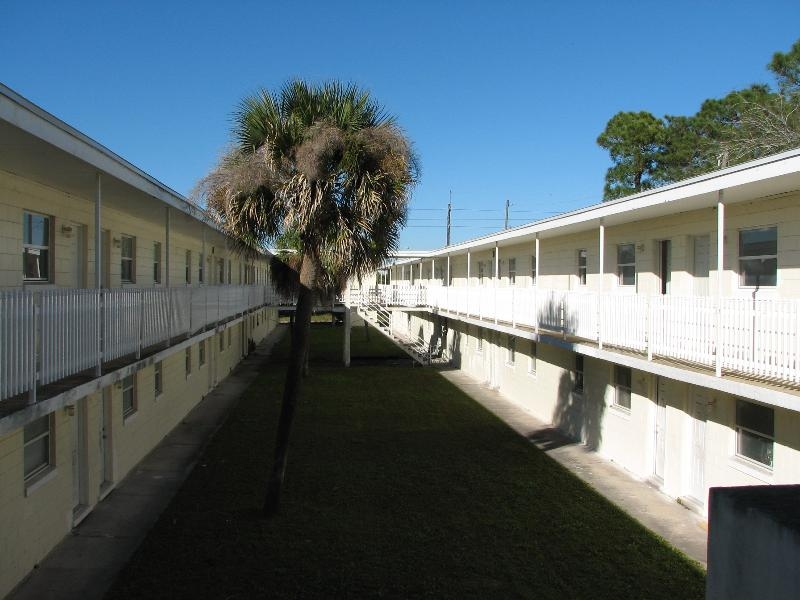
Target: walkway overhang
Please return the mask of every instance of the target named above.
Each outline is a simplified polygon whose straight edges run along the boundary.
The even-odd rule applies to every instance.
[[[610,202],[602,203],[525,225],[431,251],[421,251],[397,263],[402,264],[419,260],[488,249],[533,241],[537,237],[543,239],[600,229],[601,221],[608,227],[692,211],[716,208],[720,192],[724,192],[725,203],[729,205],[800,191],[800,148],[758,160],[716,171],[680,182]]]

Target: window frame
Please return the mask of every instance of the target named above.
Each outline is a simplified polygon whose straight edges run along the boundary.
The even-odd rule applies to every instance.
[[[204,268],[205,256],[202,252],[198,254],[198,283],[203,285],[204,281]]]
[[[510,286],[515,286],[516,280],[516,258],[508,258],[508,278]]]
[[[584,355],[575,353],[574,368],[573,392],[581,394],[585,391],[585,359]]]
[[[579,286],[587,286],[588,258],[588,249],[582,248],[577,250],[577,273]]]
[[[191,250],[185,250],[185,282],[187,285],[191,284],[192,279],[191,276],[191,258],[192,253]]]
[[[775,413],[774,408],[760,404],[741,398],[736,398],[735,417],[735,454],[737,458],[766,469],[773,470],[774,468],[775,455],[774,451],[775,443]],[[740,419],[740,407],[745,404],[756,407],[760,410],[767,410],[771,413],[772,423],[772,432],[771,434],[757,430],[750,426],[741,424]],[[753,437],[769,442],[770,446],[769,453],[769,463],[765,462],[758,458],[742,453],[742,446],[743,432]]]
[[[187,379],[191,376],[192,372],[192,356],[191,345],[185,349],[185,375]]]
[[[136,283],[136,237],[125,234],[120,234],[120,279],[122,283],[127,283],[131,284]],[[128,257],[125,253],[126,240],[128,241],[130,246],[130,254]],[[125,269],[126,263],[130,270],[129,277],[125,278]]]
[[[54,417],[54,413],[50,413],[31,422],[23,427],[23,480],[26,485],[30,485],[55,468],[55,455]],[[39,441],[46,438],[47,444],[46,451],[47,457],[45,461],[39,464],[29,472],[26,472],[25,463],[25,457],[26,451]],[[32,439],[26,439],[26,430],[35,424],[46,419],[47,421],[47,430],[32,437]]]
[[[160,241],[153,241],[153,282],[157,285],[162,283],[162,267],[161,269],[162,261],[161,259],[162,255],[162,246]]]
[[[157,398],[162,395],[164,390],[163,381],[163,361],[159,361],[154,364],[154,397]]]
[[[528,367],[527,371],[530,376],[536,376],[537,372],[537,357],[538,353],[537,342],[530,340],[530,351],[528,363]]]
[[[632,369],[621,365],[614,365],[614,392],[613,405],[618,409],[630,412],[632,404],[631,400],[632,396]]]
[[[27,284],[45,284],[53,282],[53,271],[54,259],[53,255],[54,245],[54,227],[55,219],[53,216],[31,211],[23,211],[22,228],[22,270],[23,282]],[[26,249],[31,249],[40,252],[44,249],[47,253],[47,258],[44,262],[47,272],[46,277],[30,277],[26,275]],[[31,217],[38,217],[43,219],[46,224],[47,229],[46,236],[47,245],[36,244],[25,241],[27,234],[32,234],[33,226],[26,226],[32,221]],[[31,235],[29,239],[33,239]]]
[[[121,393],[123,421],[137,412],[138,408],[136,379],[136,374],[134,373],[123,378],[121,384],[122,384]],[[130,402],[126,402],[126,393],[129,392]]]
[[[636,287],[636,277],[637,273],[636,268],[636,244],[631,242],[627,243],[617,244],[617,285],[624,287]],[[622,248],[630,247],[632,249],[633,257],[633,262],[620,262],[620,256],[622,252]],[[632,283],[625,283],[625,277],[623,274],[623,268],[632,268],[633,270]]]
[[[769,225],[771,226],[742,228],[738,230],[738,256],[737,260],[739,280],[739,287],[746,289],[776,288],[778,284],[778,229],[777,225]],[[743,255],[743,235],[749,232],[764,231],[774,231],[775,254],[749,255]],[[774,283],[747,283],[747,274],[742,266],[744,262],[760,261],[762,265],[767,261],[774,261],[774,272],[770,273],[770,277],[774,279]],[[756,279],[760,276],[756,274]]]

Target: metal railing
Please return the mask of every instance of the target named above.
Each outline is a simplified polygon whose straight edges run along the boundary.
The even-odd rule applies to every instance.
[[[662,357],[733,373],[797,385],[800,381],[800,300],[693,297],[631,295],[536,288],[495,287],[400,286],[378,286],[377,297],[382,304],[403,307],[422,306],[480,320],[544,330],[644,354],[649,358]]]
[[[190,335],[217,323],[262,306],[279,305],[285,301],[268,285],[221,285],[173,288],[78,289],[15,290],[0,291],[0,400],[35,390],[37,386],[45,385],[127,355],[140,356],[143,349]]]

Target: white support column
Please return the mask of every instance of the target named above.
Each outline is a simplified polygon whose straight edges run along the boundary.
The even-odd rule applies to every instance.
[[[466,300],[466,315],[468,318],[470,313],[469,308],[469,292],[471,285],[471,251],[468,247],[467,252],[467,277]]]
[[[499,265],[499,247],[497,242],[495,242],[495,253],[494,276],[494,321],[496,325],[498,322],[498,307],[497,303],[498,299],[498,292],[500,276]]]
[[[446,269],[446,281],[443,283],[447,286],[446,295],[446,300],[447,310],[451,312],[451,308],[449,300],[450,290],[449,292],[450,286],[450,270],[451,264],[450,255],[448,252],[447,256]]]
[[[722,309],[724,265],[724,250],[725,216],[724,191],[720,190],[718,195],[717,212],[717,286],[716,295],[717,299],[716,340],[715,373],[717,377],[721,377],[722,373]]]
[[[99,290],[98,309],[99,312],[97,321],[99,329],[96,341],[96,353],[97,361],[95,367],[95,376],[100,376],[102,373],[102,355],[103,351],[102,340],[104,324],[104,310],[102,293],[101,289],[103,280],[102,265],[102,183],[101,174],[97,171],[96,176],[94,233],[95,251],[95,288]]]
[[[603,349],[603,317],[604,281],[605,275],[604,271],[605,251],[605,229],[604,220],[601,218],[599,229],[599,272],[598,295],[598,348]]]
[[[349,306],[344,306],[344,333],[343,356],[343,362],[345,367],[349,367],[351,362],[351,326],[352,322],[351,317],[351,310]]]
[[[539,329],[539,317],[538,304],[539,302],[538,293],[540,278],[540,266],[541,262],[540,257],[540,242],[538,233],[536,233],[535,240],[535,270],[534,293],[534,300],[533,304],[534,316],[535,331],[538,335]]]

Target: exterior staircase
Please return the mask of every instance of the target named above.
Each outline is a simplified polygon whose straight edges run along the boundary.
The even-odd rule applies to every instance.
[[[435,346],[419,338],[413,338],[396,331],[392,327],[392,313],[381,301],[379,293],[373,289],[366,292],[362,291],[356,304],[358,314],[403,350],[420,365],[426,366],[434,364],[446,364],[450,361],[447,355],[446,348],[442,348],[440,339]]]

